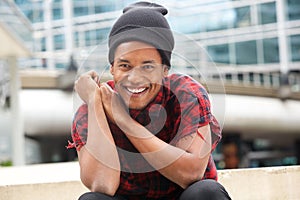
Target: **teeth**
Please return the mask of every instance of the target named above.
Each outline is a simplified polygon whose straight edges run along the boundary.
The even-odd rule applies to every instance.
[[[128,91],[132,93],[140,93],[146,90],[146,88],[138,88],[134,89],[130,88],[127,88]]]

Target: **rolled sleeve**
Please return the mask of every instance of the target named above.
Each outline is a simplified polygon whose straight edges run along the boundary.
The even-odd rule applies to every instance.
[[[178,133],[175,142],[188,135],[192,134],[197,133],[198,128],[203,126],[210,125],[211,132],[212,150],[214,150],[221,138],[221,132],[219,124],[214,116],[211,112],[211,105],[208,94],[205,88],[200,84],[192,80],[187,77],[183,85],[181,85],[180,89],[176,90],[176,95],[179,101],[181,109],[181,120]]]
[[[67,148],[75,148],[79,151],[86,143],[87,138],[88,126],[88,112],[87,105],[85,104],[81,106],[80,106],[76,113],[75,113],[72,125],[72,130],[71,134],[73,142],[69,142]]]

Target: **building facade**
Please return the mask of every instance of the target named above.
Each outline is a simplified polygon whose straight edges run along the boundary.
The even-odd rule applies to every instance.
[[[200,76],[204,75],[209,78],[216,79],[222,78],[231,83],[242,83],[242,85],[259,86],[278,89],[283,83],[282,78],[286,78],[293,92],[300,92],[300,0],[181,0],[166,0],[164,1],[154,1],[167,7],[169,11],[167,17],[174,32],[177,40],[176,50],[172,58],[172,69],[184,71],[191,75],[198,75],[200,68]],[[72,56],[83,70],[91,69],[102,70],[108,65],[107,54],[107,36],[113,23],[121,13],[122,8],[135,1],[129,0],[33,0],[15,0],[15,2],[32,23],[34,30],[33,35],[35,42],[33,59],[22,62],[24,68],[35,68],[55,70],[67,70]],[[243,113],[234,114],[232,125],[242,124],[234,121],[239,114],[244,115],[257,111],[257,119],[253,120],[253,125],[258,127],[258,119],[266,119],[258,110],[262,100],[257,98],[257,108],[250,109],[244,102],[252,98],[245,97],[235,102],[241,105]],[[279,106],[278,110],[285,109],[287,104],[275,98],[266,99],[265,108],[270,108],[267,114]],[[263,150],[269,147],[269,140],[263,140],[252,141],[251,148]],[[262,159],[269,156],[275,158],[288,156],[292,154],[277,154],[273,152],[267,156],[253,153],[248,156],[254,158],[261,156]],[[243,129],[256,137],[253,126],[247,130],[243,126],[239,129],[225,130],[225,134]],[[291,131],[290,127],[285,130],[278,130],[280,137],[276,140],[277,144],[281,143],[282,134]],[[240,139],[236,133],[232,138],[235,142]],[[293,155],[291,160],[287,160],[286,163],[295,163]],[[252,114],[246,120],[249,126],[249,119],[254,119]],[[255,162],[247,166],[256,166]],[[272,119],[268,125],[272,127]],[[268,106],[274,104],[274,109]],[[288,151],[294,151],[293,146]],[[270,133],[269,137],[275,138]],[[283,159],[278,162],[283,164]],[[253,96],[252,104],[255,101]],[[280,118],[276,116],[276,120]]]
[[[174,31],[187,35],[204,46],[214,62],[232,66],[256,66],[280,68],[279,64],[285,64],[281,70],[296,69],[300,60],[300,29],[300,0],[263,0],[259,1],[247,0],[236,1],[226,0],[203,0],[199,1],[189,0],[181,1],[175,0],[158,1],[169,8],[168,18]],[[47,0],[43,1],[15,0],[16,3],[33,24],[35,32],[35,52],[39,52],[39,56],[51,59],[51,55],[62,52],[69,54],[80,51],[79,49],[97,45],[107,38],[107,34],[113,22],[121,13],[123,7],[134,1],[126,0],[107,0],[103,1],[89,0]],[[49,68],[62,68],[67,64],[66,60],[62,59],[49,63]]]

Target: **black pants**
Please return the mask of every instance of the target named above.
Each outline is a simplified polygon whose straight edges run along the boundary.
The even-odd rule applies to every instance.
[[[228,194],[224,187],[219,183],[213,180],[207,179],[196,182],[185,189],[178,199],[179,200],[231,200],[231,199]],[[121,196],[116,195],[113,197],[101,193],[91,192],[87,192],[80,197],[79,200],[127,200],[127,199]],[[166,196],[165,198],[161,198],[166,200],[168,199]]]

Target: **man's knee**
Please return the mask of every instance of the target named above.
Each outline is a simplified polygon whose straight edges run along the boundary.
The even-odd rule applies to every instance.
[[[187,200],[187,199],[191,200],[195,200],[199,199],[203,200],[208,199],[225,200],[231,199],[228,194],[224,187],[221,184],[214,180],[208,179],[204,180],[202,180],[195,183],[189,186],[182,194],[179,199],[182,200]]]
[[[82,194],[79,198],[79,200],[111,200],[112,198],[104,194],[95,192],[89,192]]]

